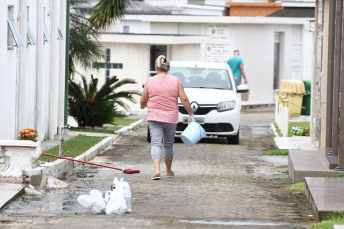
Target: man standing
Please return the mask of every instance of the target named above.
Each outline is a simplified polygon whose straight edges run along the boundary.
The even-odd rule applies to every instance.
[[[248,82],[245,73],[244,68],[244,64],[243,59],[238,55],[240,54],[239,49],[235,49],[233,54],[234,56],[230,58],[227,62],[227,63],[230,67],[232,70],[234,76],[236,87],[237,87],[241,84],[242,76],[244,79],[245,84],[249,83]]]

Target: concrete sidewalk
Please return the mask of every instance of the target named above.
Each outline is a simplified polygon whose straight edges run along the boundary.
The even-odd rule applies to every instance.
[[[336,171],[335,169],[331,169],[319,150],[312,144],[311,137],[299,136],[293,136],[291,137],[275,137],[274,139],[276,147],[280,149],[289,149],[288,158],[288,172],[292,183],[296,183],[301,181],[305,181],[305,194],[316,216],[316,218],[320,220],[330,212],[344,212],[344,199],[341,191],[344,186],[344,178],[338,176],[344,175],[344,171]],[[344,225],[335,225],[334,228],[344,229]],[[275,133],[273,126],[272,127],[271,127]]]
[[[0,191],[0,209],[13,200],[19,196],[23,193],[24,193],[24,188],[27,186],[23,184],[21,184],[2,183],[1,182]]]
[[[13,200],[19,196],[24,193],[24,190],[27,185],[25,184],[20,184],[19,185],[17,181],[16,184],[12,183],[0,183],[0,210]],[[144,119],[140,119],[140,120],[128,126],[124,127],[119,130],[114,132],[114,134],[93,133],[87,132],[83,132],[69,131],[68,135],[64,135],[63,137],[65,141],[69,140],[76,136],[80,134],[88,136],[104,136],[108,137],[105,140],[110,138],[111,141],[110,144],[111,147],[113,141],[115,141],[118,137],[123,135],[139,126],[144,125]],[[46,140],[41,142],[41,147],[43,152],[60,144],[60,135],[56,135],[54,140]],[[90,160],[97,154],[93,153],[88,155],[83,155],[88,153],[86,152],[78,157],[85,157],[84,161]],[[98,152],[101,150],[105,150],[104,145],[96,144],[100,146],[95,148],[99,149],[93,149],[94,152]],[[0,158],[0,171],[4,166],[4,162],[2,158]],[[60,161],[65,162],[71,162],[69,161],[60,159]],[[48,164],[54,164],[52,163],[47,163],[43,166],[50,166]],[[53,172],[62,172],[61,170],[57,170]],[[73,169],[73,167],[69,167],[65,169]],[[108,143],[104,144],[108,146]],[[19,180],[18,178],[13,180]],[[78,158],[76,159],[83,160]],[[58,173],[57,176],[58,178]]]
[[[311,137],[305,136],[293,136],[291,137],[274,137],[275,144],[279,149],[298,150],[316,150],[316,148],[312,143],[311,141]]]

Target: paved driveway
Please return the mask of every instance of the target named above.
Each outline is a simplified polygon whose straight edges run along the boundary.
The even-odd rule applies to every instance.
[[[203,139],[193,147],[185,146],[178,137],[174,146],[175,150],[173,169],[176,175],[174,178],[163,178],[157,182],[149,179],[153,172],[153,167],[150,157],[150,145],[146,141],[146,125],[116,140],[113,146],[93,159],[94,163],[104,163],[108,165],[124,169],[129,168],[138,169],[142,172],[138,174],[124,174],[119,171],[100,167],[85,165],[76,170],[73,176],[69,177],[64,181],[70,184],[69,188],[63,189],[46,190],[46,194],[41,196],[34,196],[24,195],[5,208],[0,214],[0,226],[12,227],[41,228],[184,228],[306,228],[313,222],[308,220],[308,215],[313,213],[303,193],[296,195],[284,188],[291,183],[287,174],[287,157],[277,157],[265,156],[264,152],[274,149],[274,144],[270,124],[274,118],[274,107],[265,107],[253,109],[243,110],[242,117],[240,145],[229,145],[225,139],[209,138]],[[109,189],[114,177],[126,177],[132,189],[132,204],[133,212],[122,216],[116,215],[95,215],[76,202],[77,197],[94,189],[104,192]],[[165,171],[164,164],[162,163],[162,176]]]

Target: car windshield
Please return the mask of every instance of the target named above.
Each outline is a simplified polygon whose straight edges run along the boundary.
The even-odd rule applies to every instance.
[[[232,85],[229,79],[229,75],[226,69],[202,68],[175,67],[171,67],[169,74],[170,74],[179,78],[183,84],[184,88],[208,88],[215,89],[232,90]]]

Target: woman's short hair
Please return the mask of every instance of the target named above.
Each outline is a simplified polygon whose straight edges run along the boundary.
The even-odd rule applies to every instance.
[[[155,67],[157,67],[160,72],[168,72],[170,69],[170,63],[168,59],[163,55],[161,55],[156,59],[155,63]]]

